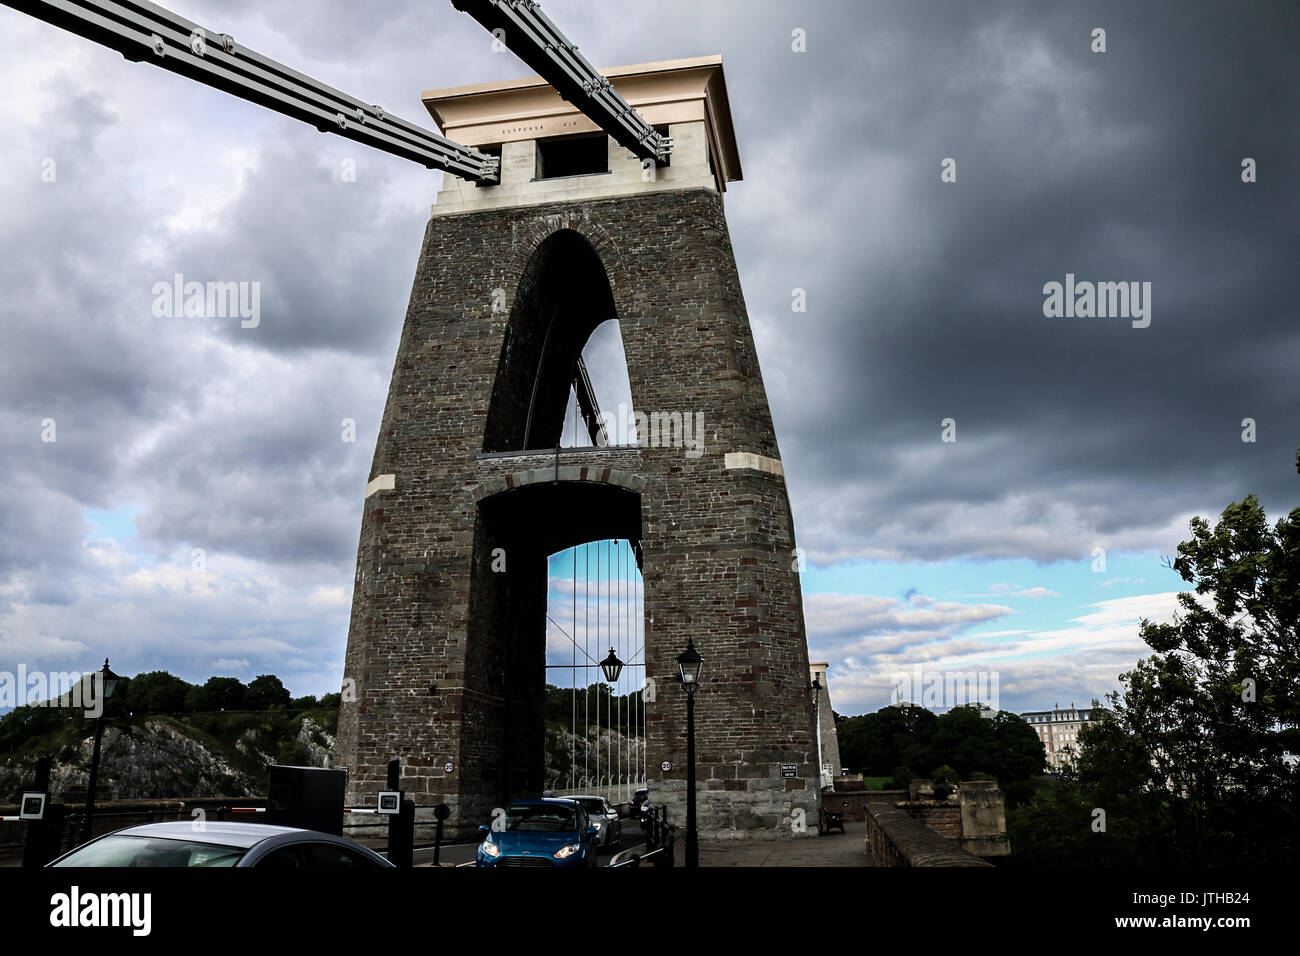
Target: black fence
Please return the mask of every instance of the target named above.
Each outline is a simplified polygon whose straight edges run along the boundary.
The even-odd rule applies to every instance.
[[[642,865],[663,866],[674,866],[674,849],[677,827],[667,821],[667,807],[661,805],[648,807],[642,817],[641,824],[646,837],[646,851],[640,854],[634,849],[618,854],[610,864],[611,867],[638,867]]]

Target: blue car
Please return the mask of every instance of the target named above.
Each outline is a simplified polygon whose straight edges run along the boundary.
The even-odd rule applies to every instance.
[[[479,827],[485,836],[477,851],[476,862],[478,866],[531,867],[581,867],[597,865],[599,829],[591,823],[584,808],[574,800],[559,798],[530,798],[512,801],[502,814],[495,815],[492,825]]]

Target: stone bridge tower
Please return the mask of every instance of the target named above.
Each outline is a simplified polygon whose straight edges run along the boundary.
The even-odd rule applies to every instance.
[[[450,139],[501,154],[501,182],[484,188],[448,175],[428,223],[365,498],[345,669],[337,761],[350,769],[349,800],[371,801],[391,756],[403,758],[403,787],[418,804],[449,803],[454,833],[470,836],[504,800],[542,789],[547,555],[593,539],[622,538],[641,542],[647,673],[657,687],[645,713],[651,798],[667,804],[673,822],[684,822],[686,708],[674,661],[691,637],[706,661],[696,704],[699,829],[702,838],[775,837],[801,832],[799,808],[815,820],[819,796],[816,740],[794,532],[783,472],[724,215],[723,193],[741,174],[720,56],[602,70],[625,99],[675,142],[669,165],[646,168],[538,78],[425,93],[423,102]],[[704,442],[693,450],[671,440],[626,447],[557,448],[576,362],[592,330],[612,317],[619,319],[635,408],[703,418]]]

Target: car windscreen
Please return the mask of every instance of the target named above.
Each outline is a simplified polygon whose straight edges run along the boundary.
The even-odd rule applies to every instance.
[[[525,804],[508,807],[506,814],[506,827],[507,831],[534,832],[561,832],[577,830],[576,811],[573,807],[560,804]]]
[[[111,835],[80,848],[54,864],[55,867],[231,867],[247,852],[245,848],[224,846],[196,841],[124,835]]]
[[[591,814],[603,817],[606,813],[606,808],[603,800],[595,799],[586,799],[577,801]]]

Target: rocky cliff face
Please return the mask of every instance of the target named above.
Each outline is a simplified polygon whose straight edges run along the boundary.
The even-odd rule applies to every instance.
[[[606,728],[592,729],[590,737],[572,733],[566,729],[547,728],[545,778],[548,789],[579,789],[628,784],[641,777],[644,749],[644,738],[628,738]]]
[[[169,722],[151,719],[126,731],[113,728],[105,728],[102,742],[99,782],[108,787],[112,799],[161,798],[183,796],[251,795],[256,783],[208,746]],[[94,739],[88,738],[82,742],[74,763],[56,762],[52,772],[52,790],[87,786]]]
[[[278,763],[320,767],[334,767],[334,737],[309,716],[303,716],[292,738],[258,726],[243,730],[230,746],[170,718],[148,718],[130,728],[106,727],[102,741],[98,784],[102,799],[169,799],[176,798],[265,796],[267,766]],[[546,733],[546,784],[552,788],[611,786],[640,776],[642,739],[621,737],[611,730],[593,728],[590,737],[551,728]],[[89,734],[72,746],[60,749],[51,770],[51,790],[56,798],[79,802],[87,785],[94,741]],[[34,772],[33,759],[0,763],[0,800],[30,785]]]
[[[103,733],[98,783],[109,799],[130,799],[265,795],[266,775],[259,769],[284,760],[276,757],[289,752],[295,764],[330,767],[334,739],[307,716],[289,745],[251,729],[243,733],[235,745],[239,757],[217,741],[169,720],[151,718],[125,730],[108,726]],[[88,736],[76,747],[64,749],[51,769],[51,791],[58,797],[76,799],[87,787],[94,739]],[[0,767],[0,793],[29,785],[34,768],[28,762]]]

